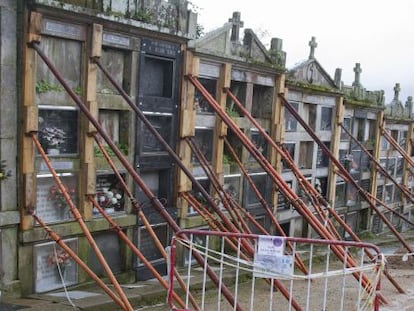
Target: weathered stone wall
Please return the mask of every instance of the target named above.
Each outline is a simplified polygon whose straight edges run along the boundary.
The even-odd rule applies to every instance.
[[[72,11],[77,11],[88,14],[97,15],[105,15],[118,20],[123,19],[130,19],[156,26],[160,32],[163,28],[171,33],[183,36],[190,38],[194,38],[196,34],[196,14],[192,12],[188,9],[188,1],[186,0],[129,0],[118,1],[110,0],[63,0],[59,1],[49,0],[32,0],[33,3],[50,6],[54,6]]]
[[[18,118],[17,89],[16,79],[17,69],[17,38],[16,34],[17,4],[16,0],[1,0],[0,5],[0,82],[1,86],[0,101],[0,159],[6,161],[6,171],[12,175],[6,179],[0,181],[0,285],[5,285],[6,289],[18,278],[16,261],[17,255],[16,251],[17,247],[17,234],[19,219],[19,214],[17,208],[17,171],[16,167],[17,147]]]

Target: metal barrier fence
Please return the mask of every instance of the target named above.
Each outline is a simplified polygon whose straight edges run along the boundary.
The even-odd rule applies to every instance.
[[[179,259],[185,268],[182,274],[187,283],[186,292],[181,294],[186,305],[184,309],[173,306],[172,289],[177,288],[173,273],[169,273],[168,303],[171,309],[176,311],[199,310],[342,310],[379,310],[381,298],[379,291],[382,271],[384,267],[383,256],[375,245],[369,243],[258,235],[195,230],[182,230],[173,237],[170,252],[169,272],[173,271]],[[305,275],[294,265],[295,252],[305,260],[309,274]],[[207,277],[206,270],[207,264],[215,270],[219,278],[219,285],[215,286]],[[229,303],[220,292],[223,285],[230,289],[236,303]],[[339,248],[344,252],[345,260],[341,262],[332,251],[334,247]],[[194,252],[204,257],[204,266],[200,266],[193,258]],[[196,300],[197,306],[189,303],[191,295]],[[375,263],[368,258],[367,252],[374,256]],[[255,253],[249,255],[247,250],[251,246]],[[352,258],[353,266],[349,264],[348,258]],[[290,241],[291,248],[286,247],[287,241]]]

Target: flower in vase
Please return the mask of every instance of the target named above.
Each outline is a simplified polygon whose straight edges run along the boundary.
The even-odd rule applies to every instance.
[[[65,208],[68,206],[68,202],[66,200],[60,188],[55,185],[52,185],[49,189],[48,199],[49,201],[53,201],[54,206],[58,208]],[[65,187],[72,201],[74,200],[75,192],[76,192],[74,188],[72,187]]]
[[[121,206],[122,195],[115,190],[113,191],[104,188],[103,192],[99,193],[98,194],[98,199],[99,203],[102,208],[110,208],[119,209]]]
[[[58,148],[65,141],[66,137],[66,133],[62,129],[55,127],[45,127],[40,130],[39,131],[39,138],[43,146],[47,148]]]

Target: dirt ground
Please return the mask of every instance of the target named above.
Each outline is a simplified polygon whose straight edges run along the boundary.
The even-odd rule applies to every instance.
[[[302,308],[302,310],[318,311],[343,310],[373,310],[373,305],[367,305],[366,309],[356,307],[359,289],[359,282],[352,276],[339,276],[326,282],[325,278],[315,279],[310,284],[307,280],[281,281]],[[406,293],[400,293],[383,273],[381,280],[381,295],[389,302],[380,306],[380,311],[414,311],[414,260],[412,256],[403,262],[404,249],[399,249],[386,256],[386,268],[388,273]],[[251,279],[239,284],[237,290],[237,301],[244,310],[295,310],[289,308],[287,299],[281,295],[280,289],[272,292],[268,283],[263,279],[256,279],[253,292]],[[222,298],[219,304],[216,289],[206,291],[203,310],[210,311],[214,310],[229,311],[234,309]],[[166,304],[161,304],[157,306],[143,307],[137,310],[148,311],[170,310]],[[313,272],[317,272],[324,267],[323,263],[319,268],[315,265]],[[366,272],[370,279],[374,279],[374,272]],[[201,301],[201,295],[197,292],[196,297]],[[231,291],[235,294],[235,288],[230,286]],[[362,304],[366,301],[362,298]]]

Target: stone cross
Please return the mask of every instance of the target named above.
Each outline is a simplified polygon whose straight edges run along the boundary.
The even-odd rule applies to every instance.
[[[355,74],[355,78],[353,84],[351,85],[356,86],[361,86],[360,79],[360,75],[362,71],[360,64],[361,63],[356,63],[354,69],[353,69]]]
[[[233,14],[232,18],[229,19],[229,22],[232,22],[233,25],[232,30],[231,37],[231,41],[236,42],[240,41],[239,40],[240,29],[244,26],[244,23],[245,22],[241,21],[241,16],[240,12],[233,12]]]
[[[401,91],[400,84],[398,83],[396,83],[394,89],[394,100],[397,100],[398,102],[399,96],[399,92]]]
[[[310,52],[309,59],[313,59],[315,58],[314,53],[315,53],[315,49],[317,46],[316,39],[317,38],[313,37],[312,37],[310,42],[309,40]]]

